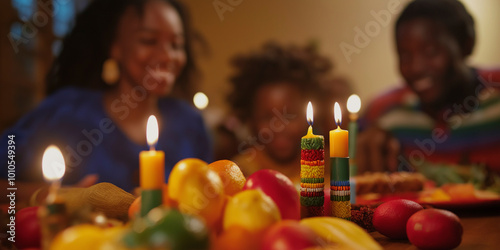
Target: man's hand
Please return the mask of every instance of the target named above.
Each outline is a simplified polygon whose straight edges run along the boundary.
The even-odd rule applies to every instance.
[[[397,171],[398,162],[397,158],[400,152],[400,145],[396,138],[395,138],[389,133],[377,127],[372,127],[359,134],[357,141],[357,152],[356,157],[359,174],[368,171],[376,172],[385,171]]]

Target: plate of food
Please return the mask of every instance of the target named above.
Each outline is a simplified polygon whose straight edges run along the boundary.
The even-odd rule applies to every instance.
[[[375,204],[396,199],[406,199],[415,201],[421,204],[443,209],[454,210],[463,209],[500,207],[500,195],[495,192],[487,190],[479,190],[471,183],[452,183],[444,184],[438,187],[434,181],[428,179],[423,175],[419,173],[398,172],[396,173],[370,173],[355,177],[356,185],[356,200],[357,204]]]

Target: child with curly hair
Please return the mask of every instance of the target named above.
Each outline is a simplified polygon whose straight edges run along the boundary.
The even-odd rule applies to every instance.
[[[325,117],[327,115],[320,115],[325,97],[332,98],[332,95],[322,95],[321,91],[325,92],[324,84],[331,83],[330,72],[332,65],[329,59],[318,54],[314,46],[282,46],[272,42],[264,43],[259,51],[235,56],[231,62],[237,72],[230,78],[233,89],[228,98],[230,104],[235,114],[248,128],[248,136],[244,137],[238,147],[239,154],[233,159],[241,168],[246,177],[259,169],[274,169],[286,175],[295,183],[300,183],[300,144],[301,138],[307,132],[306,111],[307,102],[311,101],[316,111],[314,131],[318,134],[327,130],[319,118]],[[350,88],[346,85],[342,90],[335,94],[346,97],[350,92]],[[325,110],[332,111],[327,106]]]

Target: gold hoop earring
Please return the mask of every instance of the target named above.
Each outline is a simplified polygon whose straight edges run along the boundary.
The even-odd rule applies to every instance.
[[[101,78],[102,76],[103,81],[109,85],[114,85],[118,80],[120,76],[120,71],[118,66],[118,62],[114,59],[110,58],[103,63],[102,73]]]

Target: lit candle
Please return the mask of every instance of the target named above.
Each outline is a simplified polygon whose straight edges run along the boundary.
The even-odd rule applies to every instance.
[[[42,170],[44,177],[46,181],[51,183],[49,190],[49,193],[47,197],[47,203],[55,203],[57,196],[57,192],[61,185],[61,179],[64,175],[65,171],[65,163],[64,158],[59,148],[51,144],[44,152],[42,160]]]
[[[339,104],[336,102],[334,106],[334,115],[337,129],[330,131],[330,155],[331,173],[330,184],[331,186],[330,195],[332,211],[332,216],[345,219],[350,220],[351,216],[350,189],[349,175],[348,140],[348,131],[340,129],[342,118],[341,110]]]
[[[313,111],[311,102],[309,102],[307,108],[307,121],[309,125],[307,134],[301,139],[301,170],[300,172],[301,182],[300,186],[301,218],[320,216],[324,216],[324,147],[324,137],[320,135],[314,135],[312,130],[313,120]]]
[[[204,110],[208,105],[209,104],[209,100],[207,96],[207,95],[202,92],[197,92],[193,97],[193,102],[197,109],[198,108],[200,110]]]
[[[162,151],[155,150],[155,146],[158,140],[158,124],[155,116],[151,115],[148,120],[147,125],[147,140],[150,150],[140,152],[140,185],[142,189],[161,189],[165,181],[164,168],[164,152]]]
[[[148,118],[146,136],[147,134],[147,140],[150,150],[140,152],[139,160],[140,166],[140,185],[142,190],[141,194],[142,196],[141,201],[141,215],[144,216],[152,209],[162,204],[162,188],[165,181],[164,151],[155,150],[155,146],[158,140],[158,136],[159,132],[157,119],[153,114]]]
[[[349,157],[354,160],[356,153],[356,139],[358,127],[357,125],[358,113],[360,109],[361,105],[361,101],[358,95],[354,94],[348,98],[347,104],[347,108],[350,114],[349,115],[350,120],[349,125]]]
[[[54,237],[68,226],[68,222],[66,214],[66,209],[63,198],[57,194],[61,184],[61,180],[65,172],[65,162],[62,154],[58,147],[51,145],[44,152],[42,160],[42,169],[43,175],[46,181],[50,182],[49,193],[47,197],[45,206],[41,206],[39,209],[38,214],[40,220],[41,232],[42,237],[41,242],[42,249],[48,249]]]
[[[317,137],[317,136],[313,134],[312,128],[313,122],[313,110],[311,102],[308,102],[306,116],[307,121],[309,125],[307,133],[303,138],[312,138]]]
[[[354,94],[348,98],[347,104],[347,108],[350,114],[349,115],[350,120],[349,125],[349,146],[350,168],[350,177],[357,175],[357,167],[355,158],[356,156],[356,141],[358,126],[357,121],[358,117],[358,113],[360,109],[361,105],[361,101],[358,95]],[[351,196],[351,204],[356,204],[356,183],[354,179],[350,178]]]
[[[337,124],[337,129],[331,130],[330,133],[330,157],[349,157],[348,148],[348,131],[341,129],[340,127],[342,120],[342,116],[340,107],[337,101],[334,106],[334,115],[336,126]]]

